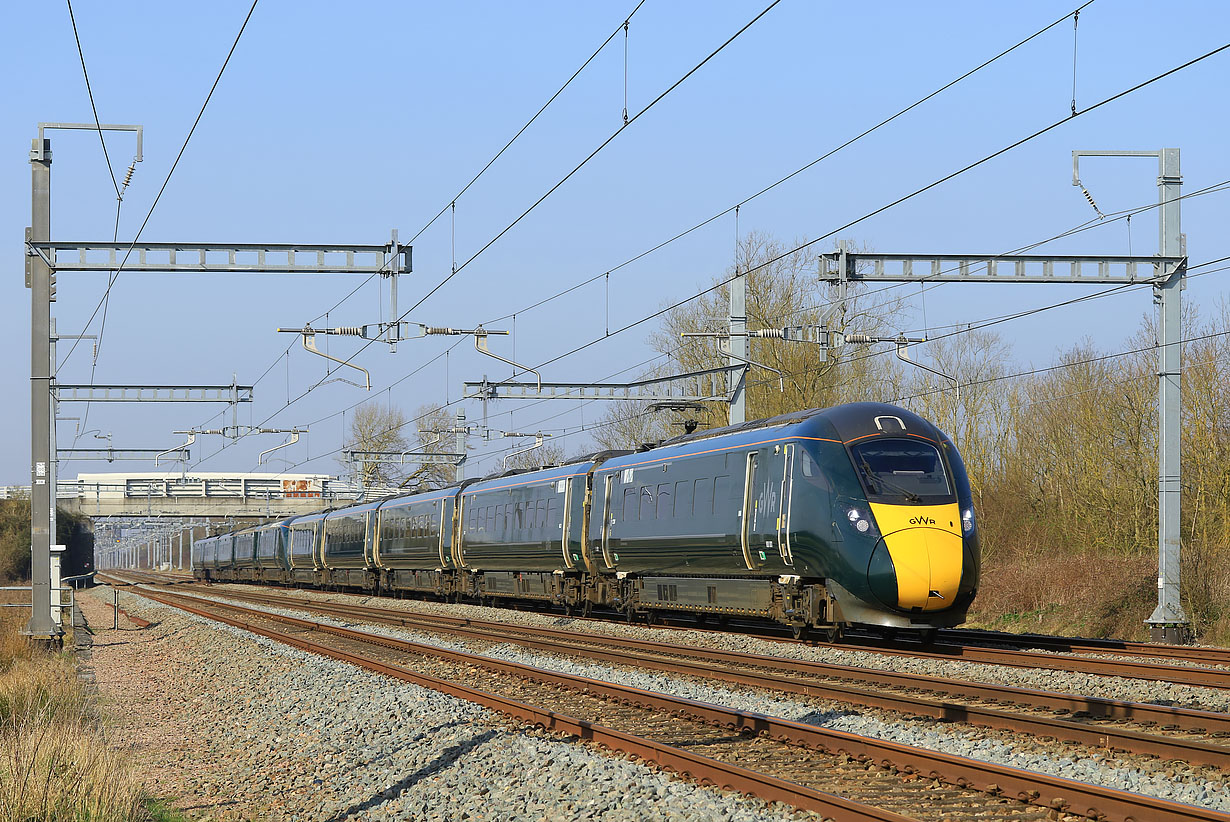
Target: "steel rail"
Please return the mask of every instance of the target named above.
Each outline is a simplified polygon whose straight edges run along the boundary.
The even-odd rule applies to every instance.
[[[859,650],[888,655],[940,660],[954,659],[1024,668],[1055,670],[1193,685],[1221,689],[1230,689],[1230,670],[1140,662],[1075,655],[957,645],[933,645],[913,647],[903,647],[894,643],[868,640],[860,641],[858,645],[821,643],[815,645],[848,650]]]
[[[208,606],[325,634],[478,667],[558,687],[568,688],[712,723],[742,733],[758,735],[864,761],[994,795],[1005,795],[1031,804],[1101,820],[1129,822],[1230,822],[1229,814],[1118,790],[825,728],[602,681],[310,621],[214,600]],[[154,593],[144,589],[138,594],[166,605],[192,610],[181,601],[201,599],[183,594]]]
[[[1006,644],[1026,648],[1041,648],[1079,654],[1096,654],[1100,653],[1142,657],[1185,660],[1203,664],[1230,665],[1230,649],[1218,647],[1184,646],[1116,639],[1083,638],[1024,633],[1020,634],[987,630],[962,628],[940,630],[937,636],[952,643],[965,643],[969,642]]]
[[[703,661],[766,668],[790,674],[799,674],[892,687],[971,697],[991,702],[1028,705],[1035,708],[1171,727],[1198,733],[1230,735],[1230,714],[1192,709],[1115,700],[970,681],[944,679],[923,675],[694,646],[681,646],[663,642],[534,626],[525,626],[468,618],[410,612],[355,604],[333,603],[230,590],[212,595],[338,615],[348,618],[365,618],[408,627],[462,629],[498,632],[506,642],[514,632],[529,635],[539,642],[551,636],[570,644],[583,642],[668,655],[684,656]]]
[[[185,598],[179,595],[161,596],[144,591],[140,595],[169,606],[257,634],[313,654],[325,656],[475,703],[511,718],[550,732],[568,734],[655,764],[662,768],[706,785],[748,794],[769,802],[781,802],[854,822],[913,822],[911,818],[813,789],[730,763],[707,758],[685,750],[497,695],[312,641],[304,637],[266,629],[245,619],[231,618],[172,600]],[[254,611],[259,616],[313,630],[328,628],[314,623]],[[363,635],[347,637],[371,643],[375,636]],[[212,605],[243,611],[241,607],[211,601]]]

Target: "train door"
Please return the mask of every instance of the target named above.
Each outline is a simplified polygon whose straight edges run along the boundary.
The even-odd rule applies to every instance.
[[[612,495],[616,473],[611,473],[604,476],[605,483],[602,508],[601,549],[604,562],[607,568],[614,568],[615,564],[610,546],[611,530],[613,524]]]
[[[316,570],[327,569],[325,562],[325,546],[327,526],[328,520],[322,519],[315,524],[313,539],[314,539],[314,544],[313,556]]]
[[[452,497],[446,497],[441,500],[439,518],[439,531],[438,550],[442,569],[448,569],[452,563],[453,525],[454,521],[453,513],[456,503],[456,499]]]
[[[755,561],[751,541],[753,530],[753,521],[755,517],[755,481],[758,458],[758,452],[748,452],[746,458],[745,483],[741,516],[740,539],[742,551],[747,569],[755,570],[759,567]]]
[[[372,567],[376,565],[378,549],[377,541],[379,536],[379,508],[368,512],[365,518],[363,559],[365,567]]]
[[[777,522],[777,534],[779,551],[783,562],[788,566],[793,566],[794,562],[790,537],[790,519],[792,503],[792,482],[794,470],[795,454],[795,444],[785,444],[784,449],[783,471],[780,489],[780,495],[779,512]]]
[[[379,508],[373,512],[369,527],[369,539],[368,543],[371,547],[370,556],[367,565],[379,568],[380,564],[380,540],[383,529],[383,523],[386,513]]]
[[[455,534],[452,543],[452,556],[454,565],[457,569],[464,567],[464,542],[467,531],[465,518],[468,506],[464,495],[458,494],[457,511],[454,519],[455,527]]]
[[[574,522],[573,508],[574,484],[568,479],[559,480],[559,484],[563,486],[564,493],[561,534],[561,550],[566,568],[571,569],[575,568],[575,562],[570,545],[570,537]]]

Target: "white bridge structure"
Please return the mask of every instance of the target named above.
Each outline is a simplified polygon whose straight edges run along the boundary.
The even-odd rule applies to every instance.
[[[219,472],[193,473],[177,476],[161,472],[132,473],[82,473],[74,480],[60,480],[57,484],[57,507],[92,518],[128,516],[178,518],[229,517],[275,518],[312,513],[343,504],[364,501],[398,493],[395,488],[367,488],[323,474],[252,473],[242,474]]]

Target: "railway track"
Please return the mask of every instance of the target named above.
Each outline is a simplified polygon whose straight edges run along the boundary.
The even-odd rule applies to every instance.
[[[1149,681],[1166,682],[1230,690],[1230,669],[1119,659],[1068,653],[1048,653],[1021,649],[936,643],[928,645],[867,637],[853,638],[851,642],[829,643],[773,637],[775,641],[846,650],[859,650],[894,656],[941,660],[958,660],[1025,668],[1125,677]],[[171,579],[157,574],[125,571],[121,573],[110,572],[107,576],[121,580],[151,583],[190,582],[186,579]],[[1208,664],[1219,664],[1223,654],[1230,665],[1230,649],[1203,649],[1212,652],[1211,661],[1203,660]],[[1119,643],[1146,649],[1153,647],[1175,649],[1180,646],[1152,646],[1145,643]],[[609,620],[592,617],[573,617],[577,619],[605,622]],[[1202,661],[1194,657],[1172,657],[1192,661]],[[1098,653],[1116,653],[1103,647]],[[1143,651],[1137,656],[1147,656]]]
[[[385,672],[469,698],[544,727],[598,740],[597,722],[606,744],[690,774],[695,778],[849,819],[899,819],[901,811],[923,819],[981,819],[994,818],[1029,819],[1083,817],[1113,820],[1230,820],[1230,815],[1001,766],[603,682],[270,613],[190,596],[142,590],[141,595],[312,650],[372,668],[371,655],[331,646],[338,639],[452,666],[452,675],[469,685],[422,680],[421,676],[397,664]],[[512,689],[517,696],[569,710],[570,717],[540,708],[493,703],[493,693],[465,695],[478,683],[487,691],[499,690],[509,677],[535,686],[527,693],[523,684]],[[826,790],[842,789],[860,809],[824,805]],[[765,769],[753,775],[731,770],[750,763]],[[698,759],[679,759],[699,747],[709,754]],[[621,733],[639,737],[640,743],[616,738]],[[788,800],[780,792],[804,789]],[[645,740],[666,748],[646,747]],[[387,658],[374,664],[392,665]]]
[[[975,683],[799,660],[538,627],[416,613],[370,606],[308,601],[296,597],[229,591],[214,596],[352,621],[356,620],[438,633],[490,643],[514,643],[527,648],[742,685],[934,719],[1025,733],[1088,746],[1230,769],[1230,748],[1206,739],[1230,737],[1230,716],[1225,714]],[[1126,721],[1146,731],[1122,727]]]
[[[1230,665],[1230,649],[1224,648],[1160,644],[1113,639],[1074,638],[1035,634],[1016,634],[985,630],[961,628],[938,631],[937,639],[945,644],[965,645],[969,643],[1003,645],[1023,649],[1039,649],[1076,654],[1096,654],[1185,661],[1208,665]]]

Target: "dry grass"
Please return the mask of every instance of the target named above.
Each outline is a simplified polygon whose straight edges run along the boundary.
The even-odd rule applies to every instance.
[[[108,748],[91,698],[77,679],[74,663],[67,655],[33,649],[18,633],[27,616],[19,611],[0,618],[0,818],[17,822],[60,822],[70,820],[97,822],[135,822],[149,819],[142,790],[128,764]]]
[[[981,587],[971,613],[970,625],[1003,630],[1097,637],[1108,636],[1130,639],[1147,639],[1148,629],[1143,622],[1142,611],[1156,593],[1153,583],[1156,572],[1156,560],[1148,557],[1106,553],[1092,550],[1072,553],[1043,548],[1031,553],[1000,553],[984,561]]]

